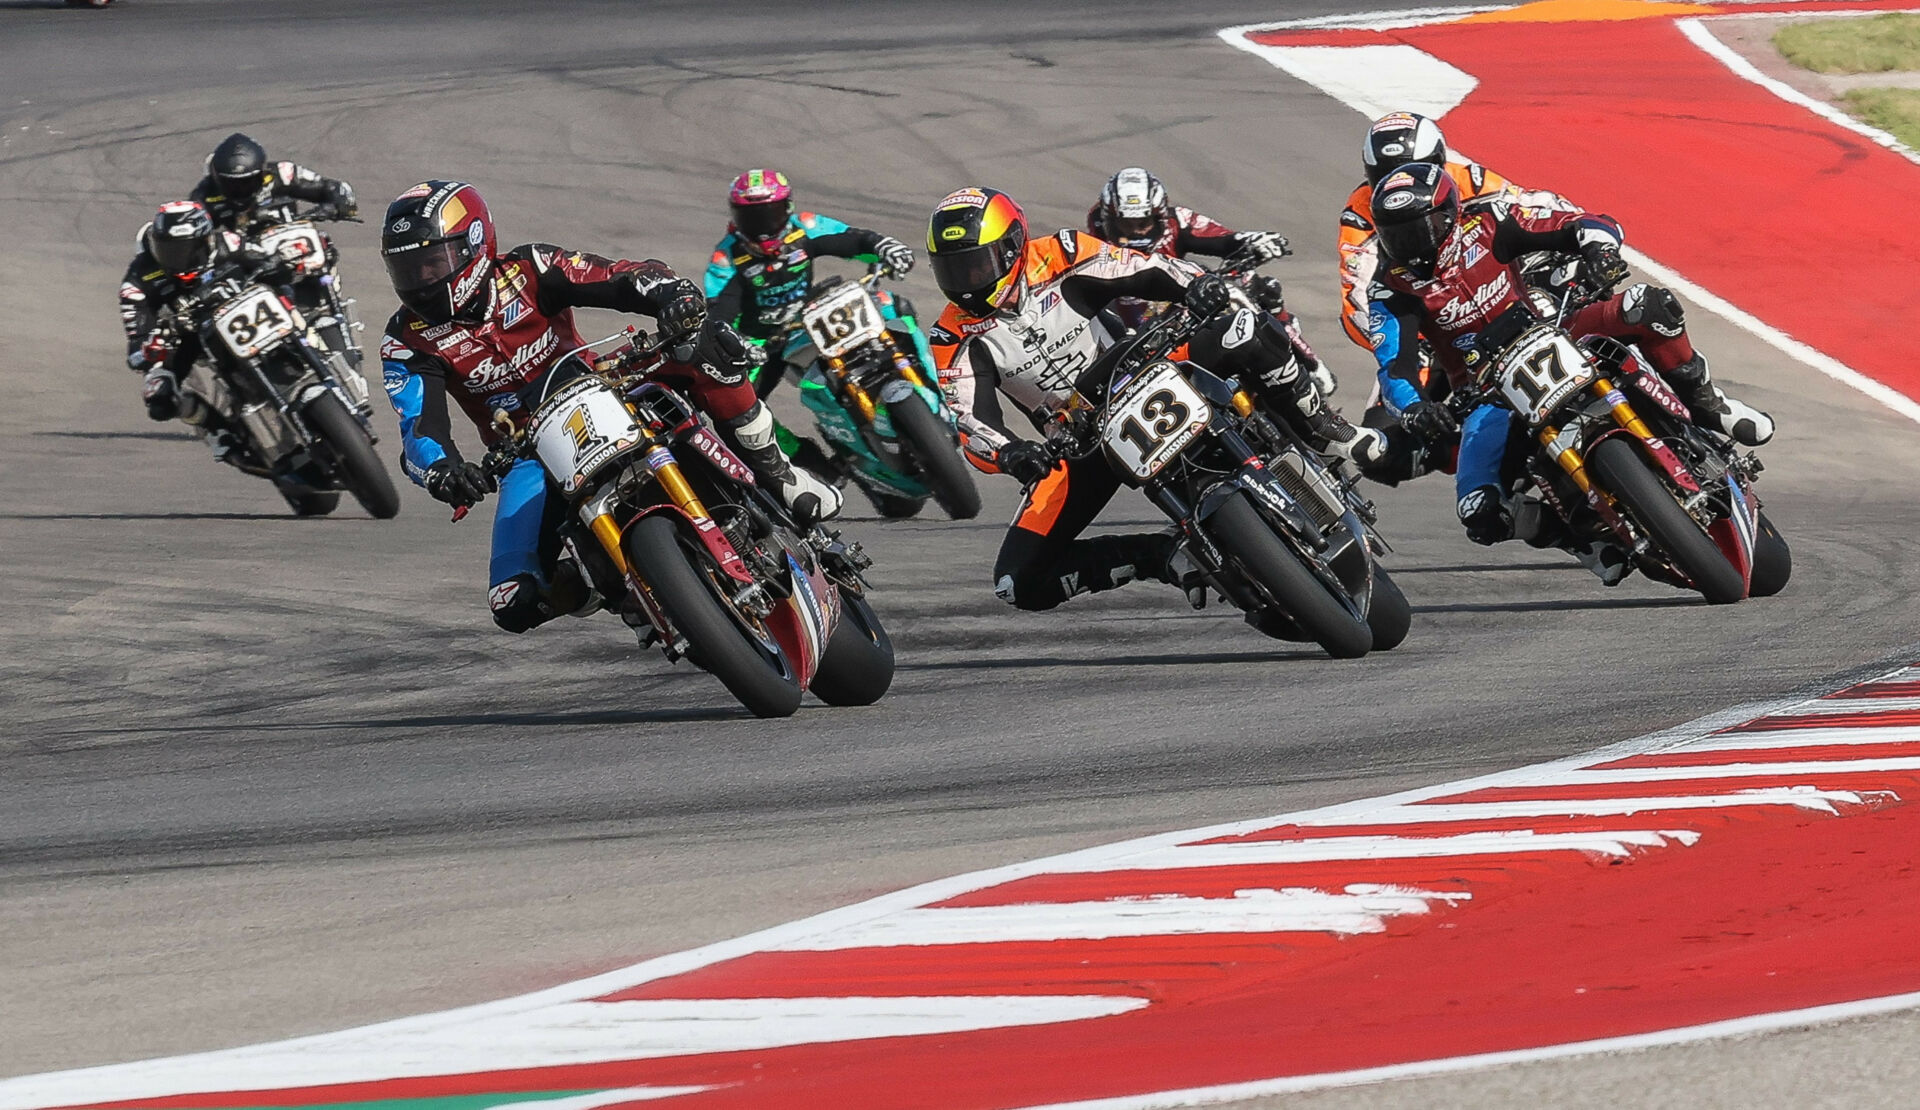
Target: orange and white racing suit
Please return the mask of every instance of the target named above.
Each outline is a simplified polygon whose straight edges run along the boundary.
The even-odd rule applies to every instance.
[[[1012,440],[998,403],[1001,394],[1037,428],[1071,396],[1074,379],[1114,340],[1097,315],[1117,298],[1134,297],[1152,301],[1179,301],[1201,269],[1183,260],[1134,252],[1073,229],[1061,229],[1056,235],[1030,240],[1024,251],[1025,287],[1014,310],[979,318],[949,304],[928,336],[944,391],[956,413],[965,457],[981,470],[997,474],[1000,453]],[[1118,479],[1100,455],[1061,464],[1030,488],[996,558],[995,591],[1004,600],[1026,610],[1051,609],[1075,594],[1109,590],[1137,577],[1165,578],[1173,540],[1162,533],[1078,538],[1120,487]]]

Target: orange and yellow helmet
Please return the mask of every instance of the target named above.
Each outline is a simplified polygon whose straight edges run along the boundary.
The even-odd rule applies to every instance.
[[[1024,278],[1024,257],[1029,228],[1022,209],[1007,195],[992,189],[968,187],[951,193],[936,206],[929,224],[928,247],[935,281],[951,302],[972,315],[983,317],[1017,305]]]

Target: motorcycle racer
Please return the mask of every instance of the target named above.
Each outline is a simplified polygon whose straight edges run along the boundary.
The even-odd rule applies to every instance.
[[[700,333],[693,359],[669,365],[665,374],[730,435],[743,459],[804,523],[839,511],[838,491],[788,463],[775,442],[772,417],[748,383],[751,348],[729,327],[708,317],[700,290],[659,261],[623,261],[538,243],[497,252],[494,221],[475,187],[460,181],[431,180],[405,191],[387,208],[382,234],[384,261],[402,306],[389,320],[382,345],[385,387],[401,422],[404,472],[438,500],[463,509],[494,490],[493,478],[462,456],[453,438],[447,402],[450,395],[490,445],[498,436],[493,413],[524,420],[537,405],[550,370],[583,343],[572,318],[574,308],[593,307],[654,316],[665,333]],[[489,603],[498,626],[521,633],[586,601],[578,576],[559,560],[557,525],[566,508],[562,498],[548,496],[547,479],[537,460],[523,459],[501,480],[492,540]]]
[[[1087,230],[1100,239],[1144,253],[1177,258],[1200,255],[1224,258],[1244,254],[1255,264],[1286,256],[1289,240],[1273,231],[1238,232],[1195,210],[1171,203],[1160,179],[1142,167],[1127,167],[1112,175],[1087,215]],[[1325,396],[1334,392],[1334,381],[1306,340],[1294,316],[1286,310],[1279,281],[1261,275],[1252,280],[1253,292],[1287,332],[1299,362]],[[1148,312],[1148,303],[1129,298],[1114,306],[1125,326],[1139,327]]]
[[[1373,198],[1383,267],[1374,275],[1371,339],[1377,361],[1399,395],[1394,399],[1412,426],[1438,432],[1451,421],[1444,407],[1419,393],[1420,339],[1429,341],[1436,361],[1457,389],[1471,380],[1464,356],[1478,331],[1527,295],[1518,259],[1531,251],[1583,257],[1589,272],[1604,285],[1616,285],[1629,275],[1619,252],[1624,236],[1612,218],[1576,210],[1545,211],[1496,203],[1472,212],[1463,211],[1459,185],[1442,165],[1414,162],[1383,178]],[[1694,349],[1686,330],[1682,306],[1668,289],[1639,284],[1577,312],[1568,323],[1573,336],[1604,335],[1634,343],[1689,407],[1696,423],[1752,447],[1768,441],[1774,429],[1769,416],[1725,395],[1712,382],[1705,357]],[[1513,417],[1507,409],[1485,404],[1471,411],[1462,425],[1456,484],[1458,515],[1475,543],[1491,544],[1513,537],[1513,520],[1499,476]]]
[[[899,240],[875,231],[853,227],[830,217],[793,208],[791,186],[784,174],[772,169],[753,169],[740,174],[729,187],[731,219],[726,233],[713,250],[704,279],[710,312],[752,341],[767,347],[768,359],[755,384],[761,398],[770,394],[785,374],[784,342],[798,325],[801,311],[814,284],[813,258],[826,256],[882,264],[895,275],[905,275],[915,264],[914,252]],[[925,366],[932,362],[908,300],[881,290],[874,293],[888,319],[904,319],[913,329],[916,346]]]
[[[330,205],[341,218],[353,218],[358,212],[354,191],[347,181],[325,177],[290,161],[268,162],[265,148],[245,134],[237,132],[224,139],[206,159],[205,175],[189,196],[205,207],[216,226],[228,230],[243,230],[253,222],[283,222],[292,200]]]
[[[188,199],[165,203],[136,237],[140,249],[127,268],[119,290],[119,305],[128,347],[127,366],[143,376],[143,399],[150,419],[160,422],[178,418],[203,434],[217,461],[230,461],[239,443],[220,414],[181,391],[180,382],[204,353],[197,333],[177,334],[161,324],[164,313],[201,284],[215,264],[243,254],[245,244],[236,234],[216,229],[204,206]]]
[[[1008,473],[1029,488],[1001,548],[993,571],[997,596],[1023,610],[1050,610],[1076,594],[1111,590],[1137,577],[1174,582],[1172,536],[1162,533],[1077,538],[1120,487],[1117,478],[1101,459],[1071,460],[1054,467],[1047,447],[1010,434],[999,406],[1000,393],[1038,428],[1068,400],[1075,379],[1113,339],[1098,317],[1118,297],[1189,302],[1203,318],[1219,312],[1231,297],[1226,284],[1182,260],[1132,251],[1072,229],[1031,241],[1025,216],[1013,199],[993,189],[963,188],[941,200],[930,219],[928,245],[935,280],[950,302],[929,337],[942,384],[957,415],[965,455],[986,473]],[[1354,428],[1319,404],[1318,396],[1297,373],[1276,377],[1327,449],[1350,458],[1370,458],[1380,446],[1378,433]]]

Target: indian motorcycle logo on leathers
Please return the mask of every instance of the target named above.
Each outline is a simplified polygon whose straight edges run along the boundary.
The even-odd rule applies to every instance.
[[[514,352],[508,363],[502,364],[495,356],[490,356],[467,371],[464,377],[464,385],[471,393],[482,394],[493,392],[500,384],[516,378],[529,364],[536,364],[557,346],[558,338],[554,332],[546,331],[532,342]]]
[[[1493,306],[1502,303],[1512,294],[1512,282],[1508,272],[1502,271],[1491,281],[1466,297],[1456,296],[1440,308],[1436,314],[1436,322],[1442,329],[1451,329],[1485,314]]]

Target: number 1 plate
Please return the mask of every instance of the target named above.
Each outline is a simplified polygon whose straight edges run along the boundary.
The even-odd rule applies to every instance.
[[[1210,423],[1212,409],[1172,363],[1163,362],[1148,369],[1111,402],[1103,428],[1103,439],[1112,462],[1119,469],[1143,481],[1152,478]]]

